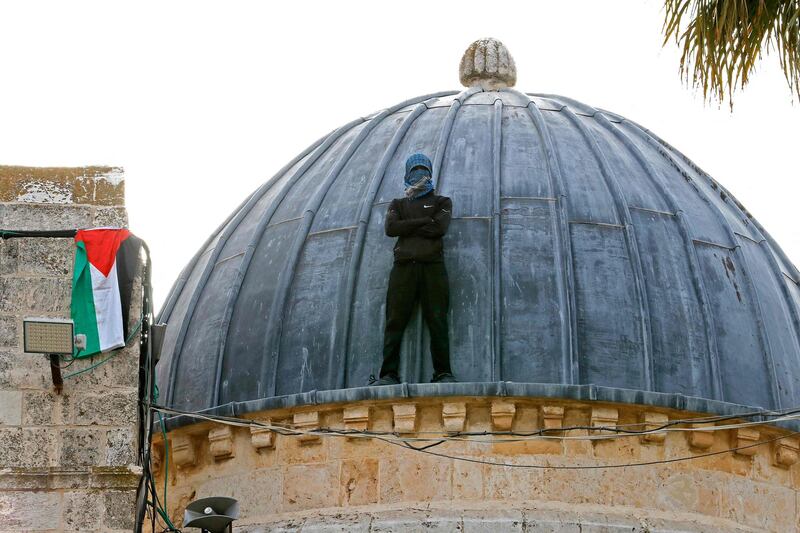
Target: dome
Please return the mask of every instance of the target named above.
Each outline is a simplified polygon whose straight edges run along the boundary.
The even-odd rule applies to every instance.
[[[414,151],[431,156],[438,193],[453,198],[453,219],[444,244],[451,293],[450,326],[452,367],[461,384],[439,386],[460,394],[472,389],[509,391],[516,384],[537,384],[542,394],[605,394],[642,403],[644,397],[691,399],[774,409],[800,404],[799,273],[767,233],[726,189],[671,146],[635,122],[562,96],[519,92],[507,83],[476,83],[460,92],[450,91],[417,97],[342,126],[313,144],[246,199],[207,241],[179,276],[159,316],[168,326],[157,373],[162,402],[179,409],[245,411],[290,397],[312,402],[315,391],[344,391],[339,399],[349,399],[380,368],[386,288],[395,240],[384,236],[384,217],[389,200],[402,195],[403,160]],[[404,337],[401,395],[429,381],[432,372],[426,332],[417,313]],[[473,60],[490,66],[489,53],[473,51]],[[393,394],[362,387],[362,394]]]

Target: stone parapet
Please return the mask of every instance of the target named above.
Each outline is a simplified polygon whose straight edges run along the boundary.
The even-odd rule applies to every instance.
[[[547,524],[537,510],[550,507],[572,512],[576,524],[593,512],[618,526],[641,519],[655,527],[661,520],[680,531],[743,530],[794,531],[800,474],[797,464],[797,438],[774,440],[791,432],[766,424],[738,429],[726,428],[737,420],[724,420],[719,428],[704,421],[696,425],[699,432],[671,430],[696,426],[690,422],[708,415],[636,405],[516,397],[512,403],[489,397],[437,397],[402,400],[376,400],[345,404],[316,405],[315,410],[284,408],[247,415],[283,428],[314,427],[330,431],[310,447],[301,442],[301,436],[274,433],[266,440],[263,428],[229,427],[235,458],[219,463],[208,441],[220,425],[205,421],[168,432],[171,444],[190,438],[196,461],[174,468],[180,454],[170,451],[168,511],[178,526],[187,501],[205,496],[229,496],[240,500],[242,516],[237,525],[244,531],[268,531],[292,523],[327,532],[345,515],[357,531],[385,531],[377,523],[395,524],[388,530],[414,530],[413,509],[445,509],[449,514],[428,517],[439,527],[478,531],[480,522],[493,531],[505,523]],[[468,511],[481,503],[493,510],[519,508],[521,521]],[[751,456],[727,451],[738,441],[753,435],[759,434]],[[384,441],[406,437],[415,449],[435,445],[422,451]],[[351,430],[380,434],[381,439],[354,437]],[[615,433],[615,428],[652,431],[645,435]],[[541,430],[548,438],[520,439]],[[387,516],[397,512],[405,517],[396,524]],[[456,439],[435,444],[448,435]],[[163,469],[156,473],[163,485]]]

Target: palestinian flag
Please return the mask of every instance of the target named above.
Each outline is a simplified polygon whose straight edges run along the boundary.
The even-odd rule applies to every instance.
[[[76,250],[72,287],[71,316],[74,322],[76,334],[85,334],[87,339],[86,349],[80,350],[75,357],[85,357],[124,346],[128,333],[128,317],[133,281],[139,261],[139,252],[141,241],[126,229],[98,228],[78,231],[75,236]]]

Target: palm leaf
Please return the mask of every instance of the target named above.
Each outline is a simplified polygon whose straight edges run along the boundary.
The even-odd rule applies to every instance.
[[[795,96],[800,100],[800,0],[665,0],[664,46],[673,39],[681,49],[680,74],[686,84],[702,89],[704,101],[716,100],[721,103],[727,98],[732,109],[734,91],[746,87],[761,58],[773,51],[777,56],[793,100]]]

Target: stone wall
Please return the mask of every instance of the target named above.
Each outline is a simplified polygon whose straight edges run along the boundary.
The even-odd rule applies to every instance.
[[[798,491],[800,484],[799,445],[796,434],[767,424],[732,429],[701,422],[680,424],[699,431],[673,431],[595,440],[587,437],[608,435],[605,429],[571,429],[564,440],[515,441],[512,437],[489,436],[442,443],[427,450],[467,460],[436,456],[375,439],[345,436],[280,436],[267,430],[203,422],[169,431],[168,510],[177,526],[187,503],[201,497],[228,496],[239,499],[242,517],[235,523],[240,533],[275,531],[570,531],[798,531]],[[333,428],[372,431],[433,440],[412,443],[420,448],[451,432],[532,431],[542,428],[636,426],[636,430],[658,428],[668,421],[697,418],[701,414],[634,405],[528,398],[452,397],[374,401],[264,411],[247,416],[277,426],[300,429]],[[153,443],[159,490],[163,485],[165,446],[159,435]],[[592,467],[653,461],[662,463],[613,469]],[[476,460],[517,466],[472,463]],[[525,464],[546,468],[519,468]]]
[[[0,241],[0,531],[129,531],[133,528],[135,492],[141,469],[136,466],[138,337],[112,360],[86,373],[65,379],[63,391],[60,395],[53,391],[49,362],[44,355],[22,353],[22,318],[29,316],[69,317],[74,246],[72,239],[22,238]],[[121,169],[106,167],[67,168],[0,167],[0,229],[49,230],[128,225],[124,202],[124,183]],[[106,356],[78,361],[63,370],[64,375],[84,369]],[[131,323],[137,324],[141,309],[136,281]]]

